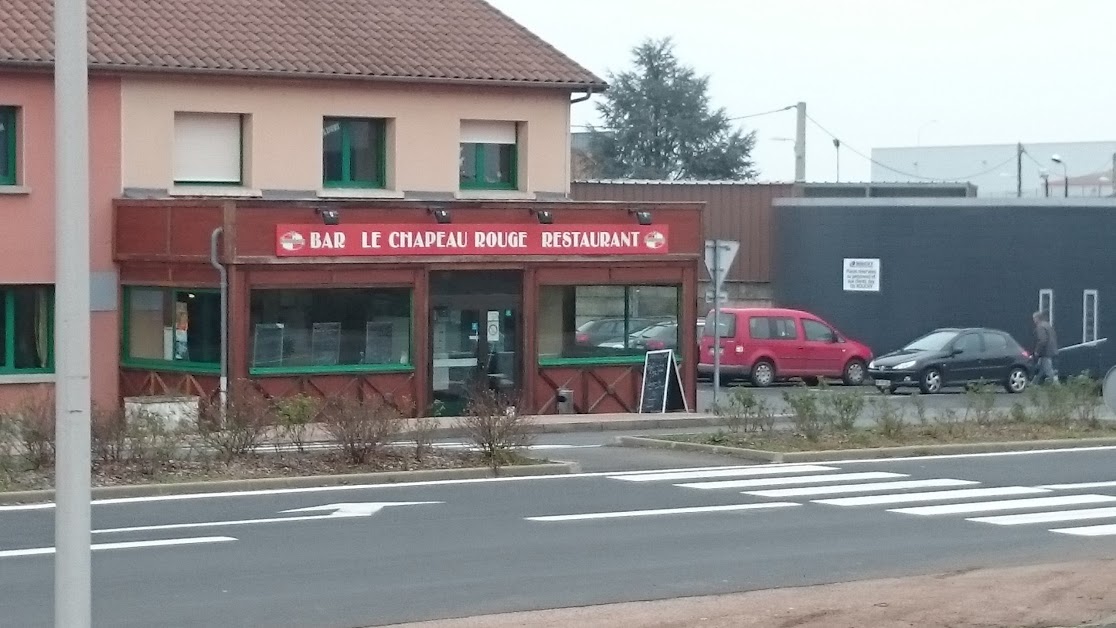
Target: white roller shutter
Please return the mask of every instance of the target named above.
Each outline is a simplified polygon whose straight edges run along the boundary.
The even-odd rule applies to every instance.
[[[240,114],[210,113],[194,113],[176,112],[175,117],[174,175],[175,182],[238,184],[242,182],[241,152],[242,148],[242,119]]]
[[[461,124],[461,143],[498,144],[505,144],[516,145],[516,122],[499,121],[463,120]]]

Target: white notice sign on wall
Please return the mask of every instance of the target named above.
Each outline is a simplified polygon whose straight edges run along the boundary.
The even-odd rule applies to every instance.
[[[844,291],[857,291],[880,292],[880,258],[844,258]]]

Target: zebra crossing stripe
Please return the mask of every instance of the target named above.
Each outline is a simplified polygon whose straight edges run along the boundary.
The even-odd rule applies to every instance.
[[[1100,481],[1098,482],[1091,482],[1077,483],[1061,484],[1043,485],[1042,488],[1046,488],[1054,490],[1071,490],[1078,489],[1101,488],[1116,486],[1116,481]]]
[[[701,482],[676,484],[675,486],[699,489],[725,489],[798,484],[840,482],[845,481],[910,477],[906,474],[886,472],[860,472],[854,473],[796,476],[792,477],[765,478]]]
[[[807,496],[881,491],[921,488],[956,486],[979,484],[975,481],[952,479],[930,479],[928,480],[919,480],[884,482],[833,486],[816,486],[753,491],[745,491],[744,494],[762,497],[802,497]]]
[[[1019,486],[977,488],[880,495],[814,500],[813,503],[850,507],[940,501],[978,497],[984,497],[1046,493],[1051,492],[1047,489]]]
[[[966,519],[970,521],[998,525],[1017,525],[1071,521],[1091,519],[1116,518],[1116,506],[1106,508],[1097,508],[1021,514],[1005,515],[972,518]]]
[[[811,465],[800,465],[796,466],[758,467],[712,469],[655,473],[636,474],[620,476],[609,476],[613,479],[635,482],[670,481],[708,478],[758,476],[826,471],[835,470],[834,467]]]
[[[1080,536],[1092,537],[1101,536],[1107,536],[1116,535],[1116,524],[1105,524],[1107,525],[1087,526],[1071,528],[1053,529],[1050,532]]]
[[[925,516],[987,512],[1001,510],[1022,509],[1096,503],[1103,503],[1116,501],[1116,496],[1093,494],[1061,496],[978,502],[905,508],[888,510],[892,512]]]

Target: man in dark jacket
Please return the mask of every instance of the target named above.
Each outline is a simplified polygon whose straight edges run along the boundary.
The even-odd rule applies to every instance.
[[[1033,355],[1036,362],[1036,371],[1033,383],[1042,383],[1047,381],[1059,383],[1054,368],[1053,360],[1058,351],[1058,346],[1055,332],[1049,321],[1049,316],[1044,310],[1033,313],[1035,344]]]

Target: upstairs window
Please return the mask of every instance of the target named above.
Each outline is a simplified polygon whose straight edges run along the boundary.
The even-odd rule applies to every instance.
[[[518,187],[517,172],[517,126],[515,122],[495,121],[475,121],[466,120],[461,123],[460,158],[460,188],[464,190],[473,189],[495,189],[514,190]]]
[[[383,118],[323,118],[323,186],[335,188],[384,188],[386,184],[386,122]]]
[[[0,185],[15,185],[17,181],[17,124],[17,108],[9,106],[0,106]]]
[[[239,114],[176,112],[174,124],[174,183],[180,185],[243,185],[243,116]]]

